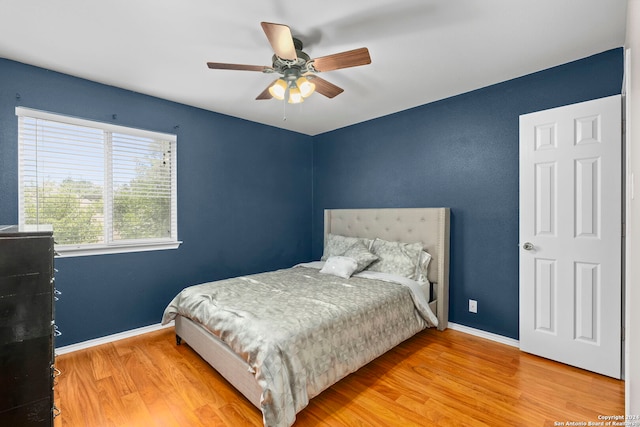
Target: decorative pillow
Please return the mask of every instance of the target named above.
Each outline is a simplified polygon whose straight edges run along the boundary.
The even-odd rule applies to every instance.
[[[334,256],[340,256],[348,249],[357,242],[362,241],[368,248],[372,240],[353,237],[348,237],[340,235],[329,234],[328,233],[323,255],[321,259],[322,261],[326,261],[329,257]]]
[[[367,270],[387,273],[396,274],[415,280],[420,257],[423,247],[421,243],[412,243],[392,242],[376,238],[371,247],[371,252],[380,258],[371,264]]]
[[[347,249],[341,256],[350,258],[354,259],[357,263],[357,269],[354,274],[359,272],[363,270],[373,262],[378,260],[378,256],[371,253],[365,243],[361,241],[358,241]]]
[[[421,282],[419,283],[424,283],[428,282],[428,267],[432,257],[430,254],[423,250],[421,251],[419,261],[416,270],[416,281]]]
[[[358,267],[357,261],[352,258],[339,256],[332,256],[327,259],[323,268],[319,271],[320,273],[329,274],[348,279],[356,270]]]

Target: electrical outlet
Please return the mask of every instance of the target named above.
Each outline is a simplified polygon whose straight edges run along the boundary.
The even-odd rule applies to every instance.
[[[477,301],[475,300],[469,299],[469,312],[476,313],[477,313]]]

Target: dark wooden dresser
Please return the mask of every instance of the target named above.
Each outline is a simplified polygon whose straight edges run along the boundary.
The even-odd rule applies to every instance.
[[[16,226],[0,226],[0,426],[52,426],[55,411],[53,390],[54,362],[54,301],[53,268],[54,246],[52,234],[49,227],[40,226],[31,231],[22,230]]]

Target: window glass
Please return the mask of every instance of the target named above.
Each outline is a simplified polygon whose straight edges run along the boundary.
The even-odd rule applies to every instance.
[[[160,249],[177,246],[177,232],[175,135],[157,133],[57,115],[18,107],[16,111],[19,121],[19,186],[20,224],[52,224],[57,251],[67,255],[81,255],[127,251]]]

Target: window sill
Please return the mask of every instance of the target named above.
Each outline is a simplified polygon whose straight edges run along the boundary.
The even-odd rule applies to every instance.
[[[55,245],[56,258],[65,258],[83,256],[101,255],[110,254],[164,250],[177,249],[183,241],[171,241],[169,242],[137,243],[126,245],[114,245],[110,246],[102,245],[78,247]]]

